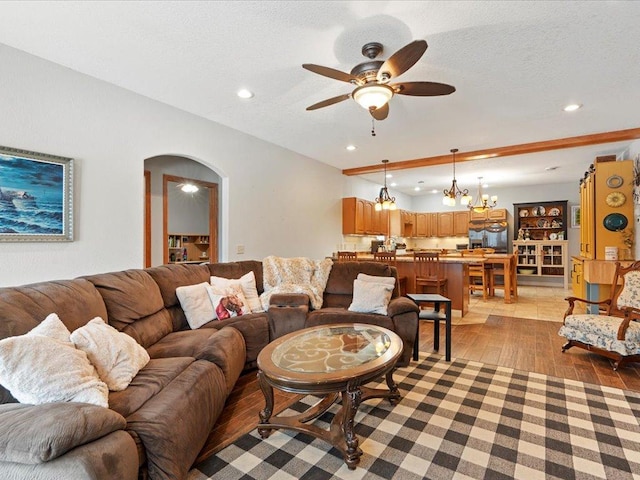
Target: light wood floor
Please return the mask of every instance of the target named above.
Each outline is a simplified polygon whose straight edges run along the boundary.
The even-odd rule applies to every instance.
[[[471,360],[533,372],[640,392],[640,363],[627,364],[617,372],[613,371],[609,360],[578,348],[573,348],[561,354],[561,347],[565,340],[557,334],[566,305],[563,299],[571,293],[559,288],[529,287],[520,287],[518,302],[507,306],[500,296],[484,301],[478,294],[472,297],[470,311],[465,317],[454,316],[452,331],[452,357]],[[264,399],[256,379],[256,372],[248,372],[241,377],[228,400],[223,413],[197,460],[202,460],[231,443],[237,438],[255,428],[258,422],[258,413],[264,406]],[[433,327],[431,322],[422,321],[420,327],[420,352],[433,352]],[[293,403],[297,396],[276,391],[276,413]],[[444,355],[444,328],[441,328],[440,353]]]

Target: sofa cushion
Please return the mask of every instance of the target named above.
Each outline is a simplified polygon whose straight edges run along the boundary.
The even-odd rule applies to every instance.
[[[147,364],[150,358],[146,350],[141,346],[130,336],[117,330],[111,326],[105,323],[103,319],[96,317],[84,326],[77,329],[71,334],[71,340],[76,347],[86,353],[91,363],[95,367],[100,379],[104,381],[110,390],[117,391],[125,389],[139,370]]]
[[[337,307],[348,308],[352,301],[354,281],[360,273],[372,276],[397,277],[397,270],[389,265],[377,262],[356,261],[358,262],[338,262],[333,264],[324,292],[323,307]],[[397,286],[393,293],[392,298],[397,297]]]
[[[264,292],[263,281],[263,267],[261,261],[253,260],[246,260],[246,261],[215,263],[207,264],[211,276],[215,276],[230,279],[238,279],[250,272],[254,272],[258,294],[262,294]]]
[[[69,332],[57,316],[53,313],[32,330],[23,335],[10,337],[0,340],[0,383],[11,392],[12,396],[22,403],[39,404],[57,402],[84,402],[107,407],[107,386],[100,379],[84,352],[76,349],[69,340]]]
[[[351,312],[343,308],[335,307],[329,307],[318,310],[311,311],[308,315],[306,322],[305,327],[310,327],[335,323],[341,324],[346,323],[360,323],[380,326],[395,332],[394,325],[390,317],[384,315],[368,313]]]
[[[203,329],[175,332],[171,333],[149,348],[149,354],[154,358],[185,356],[206,360],[216,364],[224,373],[227,390],[226,394],[230,393],[244,367],[246,359],[246,351],[245,340],[238,330],[230,326],[219,330]]]
[[[211,274],[207,265],[179,264],[171,264],[145,269],[145,271],[151,276],[158,286],[165,306],[172,321],[173,331],[189,328],[186,317],[183,310],[180,305],[176,292],[178,287],[199,284],[204,282],[208,283]]]
[[[118,330],[130,335],[140,344],[146,348],[159,340],[173,330],[171,318],[164,306],[164,302],[157,284],[149,274],[143,270],[127,270],[125,271],[101,274],[84,277],[95,285],[103,299],[108,313],[107,322]]]
[[[125,419],[119,414],[109,409],[83,403],[54,403],[35,406],[24,404],[12,404],[0,405],[0,423],[3,427],[0,431],[0,461],[32,464],[51,461],[76,447],[93,441],[117,430],[123,430],[126,425]]]

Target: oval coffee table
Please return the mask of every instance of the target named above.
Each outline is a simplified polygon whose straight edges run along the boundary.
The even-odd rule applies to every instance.
[[[267,438],[274,429],[286,428],[306,433],[323,440],[340,450],[349,469],[355,469],[362,453],[357,436],[354,432],[354,417],[361,402],[371,398],[388,398],[393,406],[401,398],[397,386],[392,378],[393,369],[402,352],[403,346],[401,338],[389,330],[378,326],[359,324],[331,324],[304,329],[284,336],[268,344],[258,355],[258,379],[265,398],[265,408],[260,413],[260,422],[257,428],[262,438]],[[323,396],[322,400],[301,414],[290,416],[272,416],[274,404],[273,387],[288,392]],[[341,396],[341,407],[334,417],[328,430],[306,423],[323,414]],[[388,389],[375,389],[362,386],[384,374]]]

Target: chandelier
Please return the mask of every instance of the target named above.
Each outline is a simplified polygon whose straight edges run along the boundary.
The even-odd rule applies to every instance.
[[[468,193],[467,189],[461,191],[457,185],[457,181],[455,177],[455,155],[458,150],[454,148],[450,150],[453,156],[453,179],[451,188],[448,190],[444,190],[443,204],[447,206],[452,206],[452,207],[456,205],[456,197],[461,197],[460,200],[461,205],[465,206],[470,204],[471,200],[471,197]]]
[[[483,177],[478,177],[478,194],[474,204],[469,204],[470,210],[477,213],[481,213],[495,207],[497,204],[498,197],[495,195],[490,197],[490,200],[488,194],[482,194],[482,181]]]
[[[386,159],[381,161],[384,165],[384,186],[380,190],[379,196],[375,200],[375,211],[388,210],[396,210],[397,208],[395,201],[395,197],[390,197],[388,191],[386,183],[386,165],[390,161]]]

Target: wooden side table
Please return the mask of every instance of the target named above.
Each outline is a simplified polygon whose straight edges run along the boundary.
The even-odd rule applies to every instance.
[[[421,303],[434,303],[434,311],[426,311],[420,310],[419,319],[430,320],[434,321],[434,350],[439,351],[439,321],[445,320],[445,357],[446,361],[451,361],[451,299],[438,294],[411,294],[405,295],[415,302],[419,307]],[[419,325],[419,320],[416,335],[413,351],[413,359],[418,361],[419,341]],[[440,310],[440,304],[444,304],[445,310],[444,315]]]

